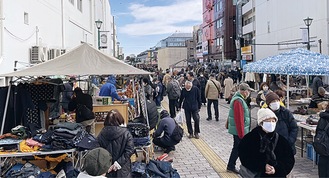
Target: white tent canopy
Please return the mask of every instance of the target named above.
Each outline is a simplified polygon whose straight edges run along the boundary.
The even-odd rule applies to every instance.
[[[113,57],[107,55],[85,43],[84,43],[79,46],[64,54],[54,59],[34,66],[23,70],[9,73],[5,74],[0,74],[0,76],[6,77],[10,77],[17,76],[15,77],[24,76],[41,76],[64,75],[97,75],[120,74],[150,74],[149,72],[136,68],[125,63]]]

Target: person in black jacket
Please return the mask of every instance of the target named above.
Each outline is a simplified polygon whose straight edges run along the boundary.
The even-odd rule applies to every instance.
[[[85,105],[91,112],[93,109],[93,104],[92,97],[88,94],[83,93],[81,88],[78,87],[74,89],[72,99],[69,103],[68,107],[69,111],[74,111],[75,109],[76,115],[76,122],[81,124],[86,127],[86,131],[87,131],[92,134],[95,134],[95,125],[94,118],[90,119],[91,118],[85,118],[77,113],[77,109],[78,105]]]
[[[320,178],[329,177],[329,156],[325,156],[320,154],[319,156],[318,169],[318,174]],[[321,112],[320,115],[320,119],[317,126],[316,130],[316,134],[319,130],[324,130],[326,126],[329,122],[329,105],[327,105],[325,112]],[[329,128],[327,131],[327,135],[329,135]]]
[[[178,143],[172,139],[171,136],[176,126],[176,124],[173,118],[170,117],[168,112],[167,110],[163,110],[160,114],[160,121],[157,128],[153,134],[153,143],[158,146],[164,148],[165,151],[163,152],[168,153],[175,150],[175,145]],[[161,136],[162,134],[163,132],[163,136]]]
[[[268,108],[262,108],[257,113],[258,118],[257,120],[259,125],[246,135],[243,138],[240,143],[238,148],[239,156],[241,163],[240,175],[243,177],[249,177],[248,175],[244,175],[242,171],[244,167],[257,174],[256,177],[286,177],[291,171],[294,166],[295,162],[293,151],[290,146],[288,142],[284,137],[279,134],[276,134],[275,129],[278,119],[276,115]]]
[[[197,87],[193,86],[192,82],[186,80],[185,84],[185,88],[183,88],[181,94],[179,102],[179,107],[180,109],[183,102],[183,108],[185,113],[186,121],[187,126],[189,135],[188,137],[191,138],[193,137],[193,130],[191,121],[191,117],[193,117],[194,123],[194,137],[199,140],[199,135],[200,131],[199,124],[200,118],[199,113],[201,106],[201,98],[199,89]]]
[[[296,152],[295,143],[297,139],[298,129],[297,123],[292,114],[289,110],[284,107],[280,105],[280,99],[278,95],[274,92],[271,92],[266,95],[266,103],[270,109],[274,112],[278,119],[278,122],[277,122],[275,131],[282,136],[287,139],[293,150],[294,154],[296,154]]]
[[[110,168],[106,177],[123,177],[127,178],[131,177],[131,162],[130,158],[134,151],[134,145],[133,138],[131,134],[126,127],[121,126],[124,124],[124,119],[117,109],[113,109],[108,113],[104,122],[104,127],[101,131],[97,137],[97,140],[102,148],[106,149],[112,156],[112,165]]]

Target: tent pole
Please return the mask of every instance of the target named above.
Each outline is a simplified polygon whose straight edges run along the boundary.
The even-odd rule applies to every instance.
[[[289,84],[290,86],[289,81],[289,75],[287,75],[287,92],[286,90],[287,94],[287,108],[289,111],[289,105],[290,101],[289,96],[289,87],[290,89]]]
[[[7,93],[6,101],[3,115],[2,122],[1,130],[0,135],[3,135],[4,128],[6,117],[8,107],[10,94],[12,85],[12,77],[10,77],[10,81]]]
[[[309,75],[304,76],[306,77],[306,82],[307,88],[306,93],[307,91],[307,98],[309,98]]]

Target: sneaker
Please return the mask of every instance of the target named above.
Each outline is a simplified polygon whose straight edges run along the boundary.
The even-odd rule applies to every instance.
[[[213,119],[212,118],[208,118],[205,120],[209,121]]]
[[[199,135],[197,134],[195,134],[195,138],[198,139],[199,139]]]
[[[162,161],[169,156],[167,155],[169,154],[165,153],[160,156],[156,158],[158,159],[155,160]]]
[[[239,170],[238,170],[235,168],[231,169],[233,168],[227,168],[227,172],[238,174],[239,174]]]
[[[193,136],[194,135],[190,134],[189,133],[188,138],[193,138]]]

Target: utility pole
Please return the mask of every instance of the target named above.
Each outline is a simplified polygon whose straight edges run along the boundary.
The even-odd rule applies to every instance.
[[[116,48],[115,38],[116,36],[115,27],[115,18],[113,15],[113,57],[116,57],[115,53],[116,54],[115,50],[116,52],[115,48]]]
[[[235,61],[240,62],[241,58],[241,48],[240,39],[242,36],[242,5],[244,2],[244,0],[238,0],[236,4],[236,42],[235,40],[236,44],[237,56],[237,60]]]
[[[319,52],[322,53],[322,40],[320,39],[318,40],[319,44]]]

